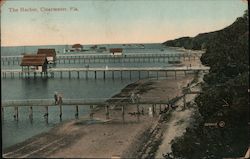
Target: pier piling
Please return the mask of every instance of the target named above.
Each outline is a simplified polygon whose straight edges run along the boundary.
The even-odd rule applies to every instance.
[[[71,72],[69,70],[68,74],[69,72],[69,80],[71,77]]]
[[[108,105],[104,108],[106,108],[106,119],[109,119],[109,106]]]
[[[47,124],[48,124],[48,114],[49,116],[48,111],[48,106],[45,106],[45,112],[44,116]]]
[[[112,80],[114,80],[114,71],[112,71]]]
[[[29,118],[31,122],[33,118],[33,109],[31,105],[29,108]]]
[[[75,118],[78,119],[79,113],[78,105],[77,104],[75,108],[76,108]]]
[[[125,115],[124,117],[125,113],[124,105],[122,105],[122,119],[124,123],[125,119]]]
[[[3,124],[4,118],[4,109],[5,108],[1,107],[1,112],[2,122]]]
[[[62,121],[62,105],[60,103],[59,107],[59,111],[60,113],[59,112],[60,121]]]
[[[90,105],[90,119],[93,119],[93,105]]]
[[[14,108],[15,113],[14,116],[14,120],[18,121],[18,107],[16,105]]]

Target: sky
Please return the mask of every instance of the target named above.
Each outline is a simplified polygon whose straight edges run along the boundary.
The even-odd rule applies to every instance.
[[[28,0],[7,0],[1,7],[1,46],[8,46],[40,45],[73,44],[77,43],[84,44],[104,44],[127,43],[161,43],[167,40],[174,39],[185,36],[194,36],[200,33],[208,32],[222,29],[231,24],[239,17],[243,15],[248,6],[244,0],[136,0],[132,1],[118,0],[94,0],[90,1],[86,0],[49,0],[38,0],[34,1]]]

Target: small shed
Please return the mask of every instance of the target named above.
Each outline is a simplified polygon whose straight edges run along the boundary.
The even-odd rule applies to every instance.
[[[56,53],[55,49],[38,49],[37,53],[38,55],[43,54],[45,54],[47,59],[48,63],[55,63],[56,59]]]
[[[72,45],[72,48],[76,51],[82,51],[83,50],[83,46],[80,44],[76,44]]]
[[[37,55],[31,54],[27,54],[23,56],[20,66],[22,67],[22,71],[27,70],[27,71],[42,72],[47,72],[47,66],[48,60],[47,62],[46,54],[35,54]]]
[[[112,55],[122,55],[123,49],[121,48],[110,48],[110,53],[112,53]]]

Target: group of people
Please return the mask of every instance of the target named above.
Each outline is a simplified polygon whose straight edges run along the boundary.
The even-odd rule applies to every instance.
[[[142,107],[141,111],[133,112],[128,112],[128,114],[132,115],[130,116],[135,115],[144,115],[144,107]]]
[[[159,114],[162,114],[168,112],[168,111],[170,108],[171,106],[171,109],[175,109],[179,106],[171,104],[167,104],[166,106],[165,104],[164,110],[161,110]]]
[[[133,92],[132,92],[130,97],[133,104],[134,103],[141,101],[140,100],[140,95],[138,94],[134,95],[136,94]]]
[[[54,97],[55,101],[55,105],[60,104],[62,104],[62,95],[61,95],[56,92],[55,91]]]

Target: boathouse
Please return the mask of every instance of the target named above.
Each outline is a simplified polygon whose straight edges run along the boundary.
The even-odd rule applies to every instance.
[[[48,63],[47,61],[46,54],[39,54],[33,55],[35,54],[30,54],[28,55],[24,55],[21,62],[20,66],[22,67],[22,71],[35,72],[47,72],[47,63]]]
[[[75,51],[82,51],[83,50],[83,46],[80,44],[74,44],[73,46],[72,44],[72,49]]]
[[[45,54],[46,56],[46,60],[47,58],[48,63],[55,63],[56,59],[56,53],[55,49],[38,49],[38,50],[37,54],[40,55],[41,54]]]
[[[110,48],[110,52],[112,55],[116,55],[121,56],[123,51],[123,49],[121,48]]]

